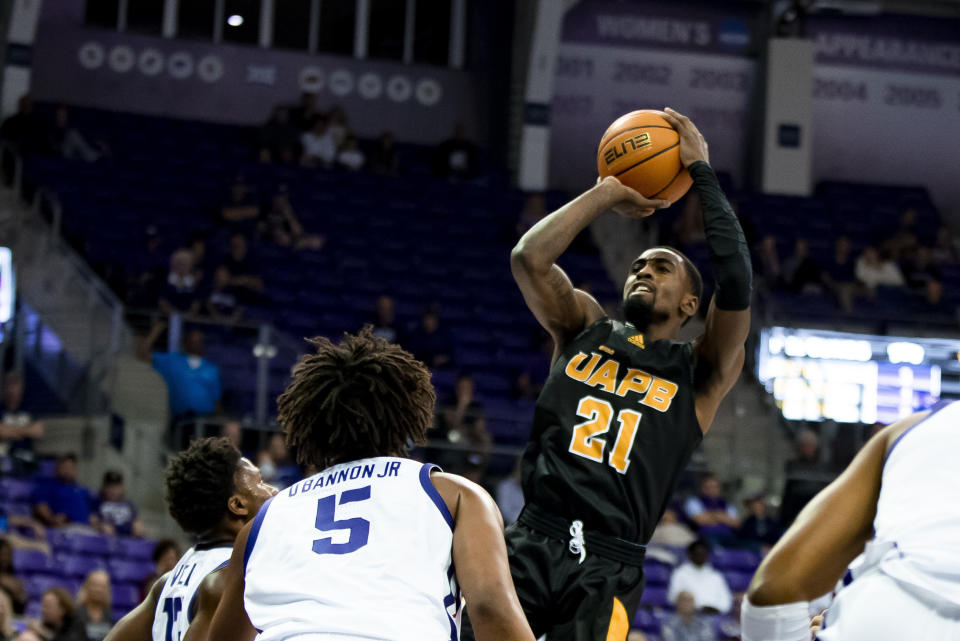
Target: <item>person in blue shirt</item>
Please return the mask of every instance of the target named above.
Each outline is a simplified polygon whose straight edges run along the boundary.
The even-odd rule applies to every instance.
[[[210,414],[216,411],[222,393],[219,367],[204,357],[204,334],[196,329],[188,331],[184,337],[182,351],[174,352],[149,352],[152,344],[166,328],[165,324],[156,324],[146,339],[140,355],[145,360],[151,360],[154,368],[164,379],[168,387],[171,413],[174,418]]]
[[[52,527],[62,527],[73,524],[90,525],[92,520],[92,497],[90,491],[77,483],[77,456],[73,452],[58,456],[56,467],[56,476],[51,479],[42,480],[37,484],[32,497],[34,516],[44,525]]]

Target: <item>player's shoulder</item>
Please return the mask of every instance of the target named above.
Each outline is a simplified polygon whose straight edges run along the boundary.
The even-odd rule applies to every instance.
[[[454,523],[461,512],[465,510],[497,510],[495,502],[486,490],[478,484],[461,476],[436,470],[431,473],[429,479],[432,485],[442,498]]]

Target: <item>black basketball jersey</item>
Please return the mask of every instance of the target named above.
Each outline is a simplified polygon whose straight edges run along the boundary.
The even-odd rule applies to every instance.
[[[526,501],[565,519],[582,521],[585,528],[639,543],[648,542],[693,452],[702,440],[694,405],[694,357],[692,344],[666,340],[646,342],[643,334],[630,325],[603,317],[582,331],[560,354],[537,401],[531,436],[522,463],[523,490]]]

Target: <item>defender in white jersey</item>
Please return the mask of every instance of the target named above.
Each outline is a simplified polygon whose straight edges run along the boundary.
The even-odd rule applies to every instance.
[[[198,610],[197,596],[203,580],[227,565],[236,535],[277,490],[263,482],[259,471],[225,438],[209,438],[196,441],[171,461],[165,476],[166,498],[170,513],[184,531],[194,536],[195,544],[179,560],[173,570],[158,579],[145,600],[116,624],[107,637],[107,641],[182,641]]]
[[[809,640],[807,601],[829,590],[846,572],[851,561],[862,552],[862,562],[848,576],[828,610],[816,638],[823,641],[960,641],[960,415],[960,403],[942,403],[929,412],[918,413],[883,430],[868,443],[842,475],[812,501],[762,563],[751,584],[741,614],[744,641],[805,641]]]
[[[428,370],[407,352],[379,338],[367,327],[358,336],[346,335],[338,345],[324,338],[313,340],[317,352],[304,356],[294,371],[294,380],[278,401],[279,418],[297,462],[322,470],[270,499],[238,537],[225,576],[225,591],[208,632],[213,641],[370,641],[455,641],[459,638],[460,588],[470,606],[478,640],[534,641],[521,609],[508,570],[502,523],[496,505],[485,491],[467,480],[404,457],[408,442],[423,443],[436,401]]]

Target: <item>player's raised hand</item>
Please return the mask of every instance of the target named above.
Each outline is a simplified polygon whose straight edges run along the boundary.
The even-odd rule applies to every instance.
[[[644,218],[652,214],[658,209],[669,207],[671,203],[667,200],[651,199],[646,198],[635,190],[622,184],[615,176],[609,176],[598,180],[598,188],[603,190],[612,210],[619,215],[632,218]]]
[[[689,118],[666,106],[664,110],[664,117],[677,131],[679,135],[680,151],[680,157],[682,164],[686,167],[697,161],[709,162],[709,156],[708,145],[703,136]]]

